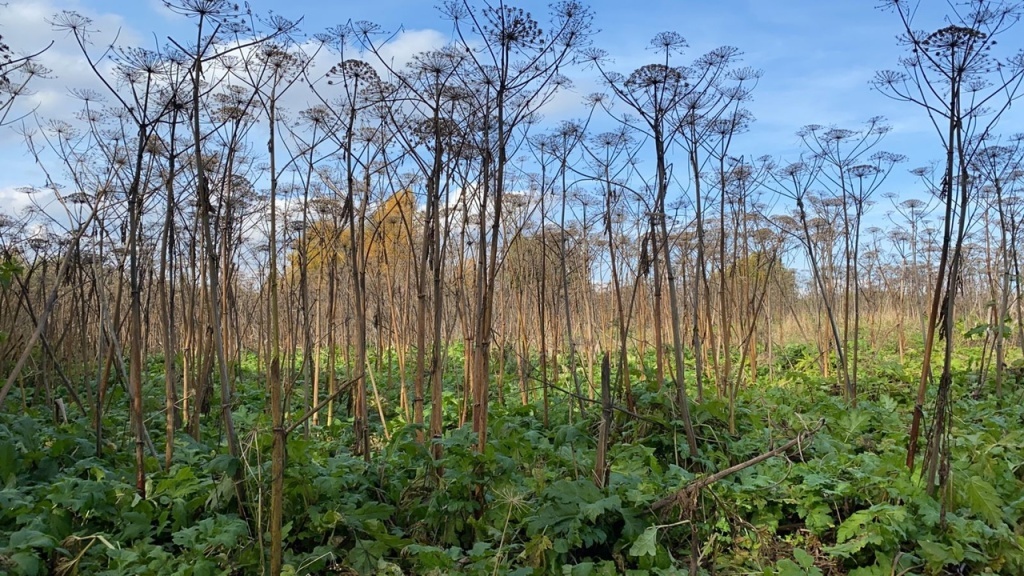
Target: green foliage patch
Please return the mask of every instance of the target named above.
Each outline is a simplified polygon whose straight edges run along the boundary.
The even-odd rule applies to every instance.
[[[539,406],[494,406],[488,449],[477,453],[474,433],[454,422],[440,443],[444,456],[435,461],[412,425],[396,426],[389,442],[380,437],[370,463],[353,455],[347,422],[295,432],[289,443],[285,483],[285,545],[287,574],[687,574],[694,553],[701,573],[795,576],[979,573],[1024,574],[1024,431],[1024,407],[1015,397],[973,396],[974,384],[957,384],[948,498],[933,497],[905,464],[912,370],[883,357],[863,371],[863,398],[855,407],[834,396],[796,348],[779,356],[775,383],[763,379],[739,393],[735,434],[728,433],[729,406],[712,395],[692,408],[702,452],[689,460],[671,409],[674,392],[637,385],[637,416],[618,413],[609,452],[610,474],[606,488],[594,485],[596,409],[585,418],[554,410],[548,429],[542,425]],[[115,406],[105,425],[112,433],[97,457],[92,421],[53,425],[47,413],[0,414],[0,574],[257,574],[266,571],[271,433],[261,402],[259,377],[255,371],[242,382],[238,422],[247,447],[241,460],[225,455],[214,415],[206,425],[202,442],[178,435],[173,466],[164,470],[156,459],[148,459],[147,499],[137,497],[125,406]],[[813,438],[787,453],[731,475],[704,489],[690,505],[655,509],[655,503],[704,475],[748,460],[813,427],[821,419],[826,424]],[[230,479],[243,466],[250,502],[239,508]],[[159,407],[159,378],[146,402]],[[151,426],[156,444],[163,442],[157,426]]]

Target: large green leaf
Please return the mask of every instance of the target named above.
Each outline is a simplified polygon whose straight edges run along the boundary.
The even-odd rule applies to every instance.
[[[29,552],[19,552],[14,554],[10,558],[10,562],[14,564],[18,569],[17,573],[26,576],[35,576],[42,573],[44,564],[36,554]]]
[[[957,561],[947,545],[941,543],[924,540],[918,543],[919,549],[922,557],[933,570],[937,570],[947,565]]]
[[[993,525],[997,525],[1003,521],[1002,501],[994,486],[979,476],[971,476],[964,483],[963,490],[966,501],[974,512]]]
[[[27,548],[38,548],[46,550],[53,549],[56,545],[55,539],[48,535],[38,531],[29,529],[22,529],[11,534],[9,547],[14,550],[21,550]]]
[[[648,556],[655,556],[657,552],[657,536],[658,528],[655,526],[650,526],[634,541],[629,550],[629,555],[637,557]]]

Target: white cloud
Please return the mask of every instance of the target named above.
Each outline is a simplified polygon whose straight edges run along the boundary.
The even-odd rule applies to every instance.
[[[429,29],[407,29],[400,32],[389,42],[381,47],[380,52],[381,59],[388,63],[392,68],[397,70],[402,68],[411,61],[413,55],[422,52],[439,49],[449,43],[449,39],[437,30]]]
[[[44,207],[53,203],[54,199],[52,191],[46,190],[41,190],[32,194],[27,193],[19,187],[0,187],[0,212],[6,213],[12,215],[21,215],[26,209],[36,206],[40,206]]]

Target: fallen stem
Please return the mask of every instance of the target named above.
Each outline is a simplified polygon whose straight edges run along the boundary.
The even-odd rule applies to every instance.
[[[813,437],[824,426],[824,418],[812,429],[808,429],[801,432],[794,438],[781,446],[713,474],[696,479],[675,493],[660,500],[653,505],[653,510],[658,510],[690,500],[702,489],[733,474],[781,454]]]
[[[286,437],[312,417],[312,416],[320,411],[358,380],[362,376],[360,375],[338,386],[337,390],[310,410],[285,430]]]

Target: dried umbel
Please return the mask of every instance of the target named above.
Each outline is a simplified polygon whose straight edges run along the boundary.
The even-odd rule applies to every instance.
[[[89,18],[75,11],[66,10],[58,13],[50,20],[48,21],[56,31],[68,32],[78,37],[84,38],[88,33],[94,31],[89,28],[93,21]]]
[[[633,91],[649,90],[663,88],[670,89],[682,87],[685,83],[686,78],[685,69],[661,64],[648,64],[634,71],[624,83],[625,87]]]
[[[332,79],[328,84],[335,84],[334,78],[339,79],[344,82],[351,82],[356,85],[367,85],[381,81],[379,76],[374,68],[368,63],[362,60],[354,59],[349,59],[333,66],[327,73],[327,77]]]
[[[86,205],[91,203],[91,199],[89,195],[84,192],[76,192],[65,196],[65,199],[68,203],[80,205]]]
[[[239,15],[242,11],[243,6],[239,3],[228,0],[181,0],[173,1],[165,0],[164,3],[167,8],[177,13],[188,16],[209,17],[216,17],[228,15]]]
[[[300,119],[310,125],[321,129],[327,126],[330,121],[334,116],[328,107],[324,105],[317,105],[299,112]]]
[[[531,13],[517,7],[500,5],[486,7],[483,11],[483,22],[481,26],[481,34],[489,41],[504,48],[516,48],[523,49],[535,47],[540,43],[543,37],[543,31]]]

